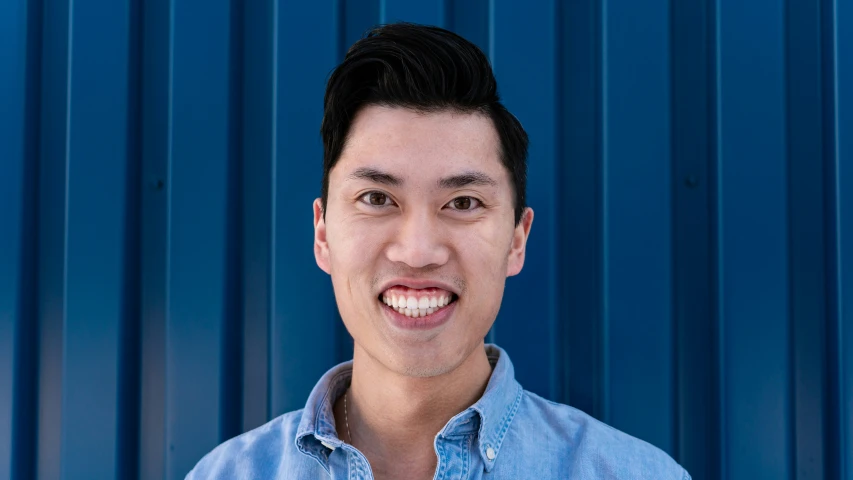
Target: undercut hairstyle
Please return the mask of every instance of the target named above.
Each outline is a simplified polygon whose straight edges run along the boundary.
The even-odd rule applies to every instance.
[[[324,147],[324,166],[321,197],[324,215],[328,199],[329,175],[342,154],[354,118],[363,107],[370,105],[405,108],[424,113],[447,111],[481,114],[491,119],[500,140],[499,151],[501,161],[508,171],[514,192],[515,225],[519,224],[525,207],[528,137],[520,122],[500,102],[495,77],[487,57],[477,46],[458,35],[442,28],[406,23],[395,23],[372,28],[349,49],[342,63],[332,72],[326,87],[321,134]]]

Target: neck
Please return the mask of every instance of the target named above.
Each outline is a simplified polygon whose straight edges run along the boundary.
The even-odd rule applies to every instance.
[[[436,462],[433,444],[434,438],[451,418],[472,405],[482,396],[491,374],[491,368],[483,346],[478,347],[456,368],[450,372],[434,377],[409,377],[389,370],[356,345],[354,351],[352,383],[346,397],[347,405],[344,413],[343,399],[339,399],[335,407],[339,435],[360,450],[367,457],[376,478],[394,478],[400,468],[405,468],[407,478],[432,478]]]

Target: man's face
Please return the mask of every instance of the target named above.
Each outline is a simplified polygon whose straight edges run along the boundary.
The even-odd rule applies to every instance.
[[[519,227],[514,225],[514,194],[507,170],[500,161],[499,138],[489,117],[453,112],[419,113],[403,108],[369,106],[362,109],[351,126],[348,141],[337,164],[330,173],[328,198],[324,220],[320,200],[315,201],[315,254],[319,266],[331,276],[339,312],[358,349],[398,374],[421,377],[439,375],[456,369],[482,342],[498,313],[507,276],[517,274],[523,266],[525,245],[534,213],[528,208]]]

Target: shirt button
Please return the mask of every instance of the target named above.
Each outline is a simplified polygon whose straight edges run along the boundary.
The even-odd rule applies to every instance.
[[[324,446],[328,448],[333,451],[337,448],[336,447],[324,441],[319,442]]]
[[[486,455],[489,460],[494,460],[496,456],[496,454],[493,448],[492,447],[488,447],[486,450]]]

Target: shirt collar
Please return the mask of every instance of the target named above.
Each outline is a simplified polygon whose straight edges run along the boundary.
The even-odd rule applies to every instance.
[[[478,401],[449,420],[437,436],[444,437],[478,433],[478,448],[487,472],[491,471],[499,455],[503,439],[516,413],[522,397],[523,390],[514,377],[514,368],[506,352],[495,344],[486,344],[485,349],[493,370],[483,395]],[[348,449],[353,448],[341,442],[336,431],[333,410],[334,403],[350,385],[352,372],[352,360],[335,366],[326,373],[315,386],[308,398],[297,432],[295,442],[299,451],[316,459],[329,472],[329,456],[332,450],[341,447]]]

